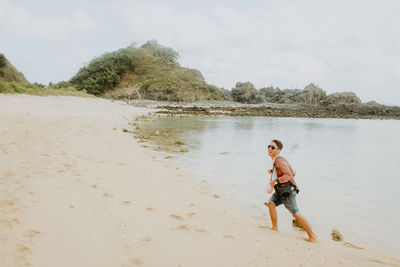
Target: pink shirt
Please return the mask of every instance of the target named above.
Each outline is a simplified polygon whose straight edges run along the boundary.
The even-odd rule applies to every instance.
[[[279,156],[277,156],[276,160],[275,158],[274,164],[276,168],[276,174],[278,179],[280,183],[285,183],[290,181],[293,184],[297,186],[295,181],[294,178],[295,174],[293,170],[287,161],[283,158]]]

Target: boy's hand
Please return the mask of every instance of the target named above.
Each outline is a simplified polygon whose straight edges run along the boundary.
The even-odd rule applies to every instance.
[[[271,187],[274,187],[275,186],[275,182],[271,180],[269,183]]]
[[[269,168],[268,173],[271,174],[273,170],[271,168],[270,170]]]

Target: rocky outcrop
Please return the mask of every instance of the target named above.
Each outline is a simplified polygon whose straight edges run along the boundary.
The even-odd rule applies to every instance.
[[[237,82],[235,88],[232,88],[231,92],[232,98],[232,100],[236,102],[249,103],[258,103],[262,100],[261,99],[257,99],[257,91],[252,83],[248,82]]]
[[[255,89],[254,85],[249,82],[244,83],[238,82],[231,92],[232,100],[236,102],[256,104],[261,103],[293,104],[322,105],[326,106],[331,105],[352,104],[361,105],[361,100],[352,92],[340,92],[331,94],[327,96],[326,92],[312,83],[306,86],[303,90],[297,89],[287,89],[281,90],[280,88],[268,87],[257,90]],[[372,102],[368,104],[372,106]]]
[[[361,100],[352,92],[337,92],[339,93],[334,93],[329,95],[325,98],[320,101],[319,103],[323,105],[330,105],[349,104],[361,104]]]
[[[302,93],[304,100],[305,103],[310,104],[316,104],[323,100],[326,96],[326,92],[324,91],[320,88],[316,86],[312,83],[311,83],[305,87]]]
[[[292,104],[282,104],[266,103],[253,105],[243,104],[233,102],[227,103],[218,103],[214,105],[209,103],[205,104],[198,103],[197,105],[190,104],[184,105],[160,105],[159,107],[163,109],[160,113],[171,114],[191,114],[214,115],[241,116],[254,116],[277,117],[290,117],[313,118],[330,118],[363,119],[393,119],[400,120],[400,107],[396,107],[380,105],[376,106],[371,106],[364,104],[359,105],[353,104],[327,105],[328,106],[318,105]]]

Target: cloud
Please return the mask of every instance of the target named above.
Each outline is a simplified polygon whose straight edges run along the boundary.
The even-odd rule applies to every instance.
[[[399,81],[399,73],[392,70],[398,70],[400,34],[396,27],[400,24],[400,19],[395,13],[396,7],[400,7],[399,2],[386,0],[384,4],[373,1],[338,1],[330,2],[313,0],[297,1],[283,1],[254,2],[243,6],[213,5],[206,9],[190,8],[181,9],[179,5],[142,4],[125,7],[122,13],[132,34],[140,41],[156,38],[163,44],[170,46],[180,52],[182,64],[200,69],[208,81],[231,89],[236,81],[252,81],[258,88],[272,84],[284,88],[302,87],[313,81],[320,84],[328,92],[352,90],[365,99],[374,98],[380,87],[390,85],[393,92],[397,85],[391,81]]]
[[[70,17],[63,17],[47,14],[40,16],[34,16],[22,6],[13,5],[4,0],[0,0],[0,28],[19,38],[20,38],[55,41],[63,40],[67,40],[73,37],[79,36],[85,33],[94,27],[95,23],[88,15],[82,12],[73,12]]]
[[[199,69],[208,82],[230,89],[239,81],[251,81],[259,88],[272,85],[282,88],[302,88],[313,80],[329,93],[337,91],[354,91],[364,100],[375,99],[379,101],[386,99],[400,103],[400,39],[400,18],[397,14],[400,2],[393,0],[376,1],[372,0],[332,1],[307,0],[295,1],[290,0],[238,1],[197,1],[119,0],[83,1],[73,0],[66,2],[39,0],[33,5],[28,1],[20,1],[18,5],[6,0],[0,0],[0,30],[6,31],[23,42],[28,38],[36,41],[36,45],[48,44],[53,40],[63,40],[65,57],[81,59],[78,66],[94,56],[126,46],[133,42],[141,44],[155,38],[162,44],[173,48],[181,54],[180,63],[184,66]],[[79,56],[71,50],[81,50]],[[38,6],[35,14],[34,6]]]

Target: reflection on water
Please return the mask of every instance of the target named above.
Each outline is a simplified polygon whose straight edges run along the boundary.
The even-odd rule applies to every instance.
[[[301,211],[309,220],[316,232],[323,238],[329,238],[331,228],[337,228],[343,233],[345,240],[380,248],[400,252],[400,201],[398,190],[400,186],[400,159],[399,155],[400,141],[398,137],[400,130],[400,121],[387,120],[383,121],[363,120],[273,118],[198,117],[189,118],[170,118],[159,126],[174,127],[183,131],[178,132],[189,146],[189,152],[178,158],[183,165],[199,175],[201,179],[220,185],[229,190],[231,197],[241,205],[256,212],[268,214],[262,203],[267,199],[265,192],[267,179],[266,170],[271,167],[271,161],[267,154],[266,147],[271,139],[281,139],[284,145],[282,155],[289,160],[297,174],[296,179],[300,188],[298,202]],[[289,213],[282,208],[278,208],[279,225],[282,229],[291,230],[291,219]]]

